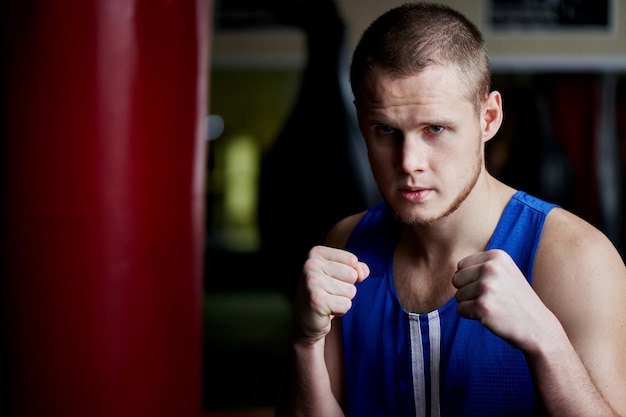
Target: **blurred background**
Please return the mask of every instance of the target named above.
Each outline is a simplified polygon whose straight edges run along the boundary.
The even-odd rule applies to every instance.
[[[212,48],[210,113],[219,120],[219,134],[210,140],[207,199],[206,335],[207,341],[205,403],[209,409],[262,408],[268,415],[276,397],[289,319],[290,302],[304,257],[309,247],[321,241],[329,227],[345,214],[366,208],[379,198],[368,171],[359,133],[355,130],[351,93],[347,85],[350,54],[364,28],[377,16],[402,1],[352,0],[221,1],[215,3],[215,25]],[[493,71],[493,88],[503,93],[505,122],[498,136],[488,143],[487,162],[490,171],[506,183],[568,208],[604,231],[622,252],[626,237],[624,223],[624,165],[626,150],[626,7],[617,1],[449,0],[440,2],[456,8],[478,25],[487,40]]]
[[[200,408],[205,417],[272,417],[281,386],[294,293],[305,256],[339,218],[375,204],[380,198],[370,173],[363,142],[357,127],[347,78],[351,53],[366,25],[401,0],[98,0],[71,2],[49,0],[4,2],[0,7],[2,111],[0,165],[3,194],[0,275],[0,349],[0,415],[83,417],[196,417]],[[626,8],[622,0],[440,0],[465,14],[481,28],[490,52],[494,87],[504,95],[504,127],[487,145],[487,169],[510,185],[566,207],[606,233],[624,257],[626,247],[625,201],[626,121]]]

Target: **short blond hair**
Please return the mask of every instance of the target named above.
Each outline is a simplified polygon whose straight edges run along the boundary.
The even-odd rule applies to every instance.
[[[400,77],[415,74],[430,65],[450,65],[458,72],[461,79],[467,86],[468,98],[478,110],[484,98],[489,94],[491,87],[491,73],[486,45],[479,29],[461,13],[445,5],[422,2],[409,2],[389,10],[376,19],[364,32],[353,54],[350,72],[350,81],[353,94],[357,100],[364,77],[374,68],[390,76]]]

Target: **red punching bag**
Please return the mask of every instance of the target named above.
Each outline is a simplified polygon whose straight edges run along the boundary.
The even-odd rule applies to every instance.
[[[202,292],[205,152],[204,119],[207,111],[208,49],[210,30],[210,0],[64,0],[14,1],[0,5],[2,33],[2,233],[1,283],[3,416],[89,417],[196,416],[201,415],[201,300]]]

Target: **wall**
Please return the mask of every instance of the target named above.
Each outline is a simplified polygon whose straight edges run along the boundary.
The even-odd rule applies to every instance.
[[[623,169],[617,156],[625,136],[622,128],[618,133],[612,107],[622,107],[623,93],[626,73],[626,8],[622,0],[609,0],[609,29],[605,31],[594,29],[571,29],[494,31],[488,23],[489,0],[442,0],[441,2],[454,7],[476,23],[484,34],[490,52],[495,86],[503,80],[507,82],[507,117],[509,121],[515,117],[513,103],[508,97],[522,95],[531,100],[529,93],[539,88],[541,98],[563,103],[562,94],[571,88],[570,82],[577,86],[574,90],[589,90],[585,102],[595,101],[579,123],[585,123],[586,134],[574,141],[569,137],[556,139],[567,144],[572,152],[580,153],[580,149],[587,149],[586,158],[578,163],[576,186],[578,194],[591,189],[580,181],[587,177],[594,189],[578,196],[576,200],[589,202],[593,207],[581,208],[581,203],[568,208],[605,230],[614,241],[626,240],[622,217]],[[261,154],[267,149],[274,137],[268,133],[277,131],[283,118],[263,117],[262,114],[283,115],[296,93],[297,81],[306,62],[306,38],[301,30],[283,25],[224,30],[217,27],[213,38],[212,73],[220,79],[236,72],[238,80],[236,84],[242,87],[237,93],[239,107],[229,106],[246,115],[249,129],[259,143]],[[401,4],[404,0],[335,0],[348,26],[348,50],[352,51],[361,33],[373,19],[391,7]],[[211,108],[221,112],[225,101],[234,102],[235,98],[232,94],[224,94],[219,80],[213,83],[215,92],[211,97]],[[263,81],[268,72],[279,72],[284,76],[283,93],[280,97],[268,90],[269,84]],[[256,94],[266,94],[267,99],[263,105],[255,105],[250,99]],[[560,106],[554,106],[549,111],[564,113]],[[595,120],[604,120],[594,132]],[[555,127],[557,136],[566,128]],[[537,78],[546,74],[553,74],[552,78]],[[226,133],[222,145],[231,140]],[[213,225],[220,225],[221,219],[214,219]],[[507,137],[505,129],[498,137]],[[581,106],[576,106],[573,111],[581,111]],[[520,113],[521,118],[527,117],[528,113]],[[573,119],[568,115],[564,124]],[[576,130],[583,132],[583,125]],[[213,177],[219,179],[219,171]],[[286,89],[294,87],[292,93]]]
[[[440,1],[457,9],[477,24],[484,34],[492,56],[492,61],[496,68],[509,69],[513,66],[522,69],[545,67],[595,67],[613,70],[626,70],[626,7],[617,0],[611,0],[615,28],[608,34],[591,31],[560,31],[559,33],[542,31],[536,32],[496,33],[490,30],[485,23],[487,19],[487,0],[445,0]],[[268,29],[245,30],[233,32],[216,31],[214,39],[214,64],[219,67],[225,66],[232,67],[269,67],[300,67],[304,60],[303,36],[296,30],[285,28]],[[389,8],[404,2],[400,0],[338,0],[337,4],[350,28],[349,41],[353,48],[362,32],[373,19]]]

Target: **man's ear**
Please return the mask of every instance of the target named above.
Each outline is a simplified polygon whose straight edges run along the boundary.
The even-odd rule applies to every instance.
[[[496,91],[492,91],[484,100],[482,104],[480,119],[483,142],[486,142],[495,136],[501,126],[503,119],[503,112],[502,99],[500,93]]]

